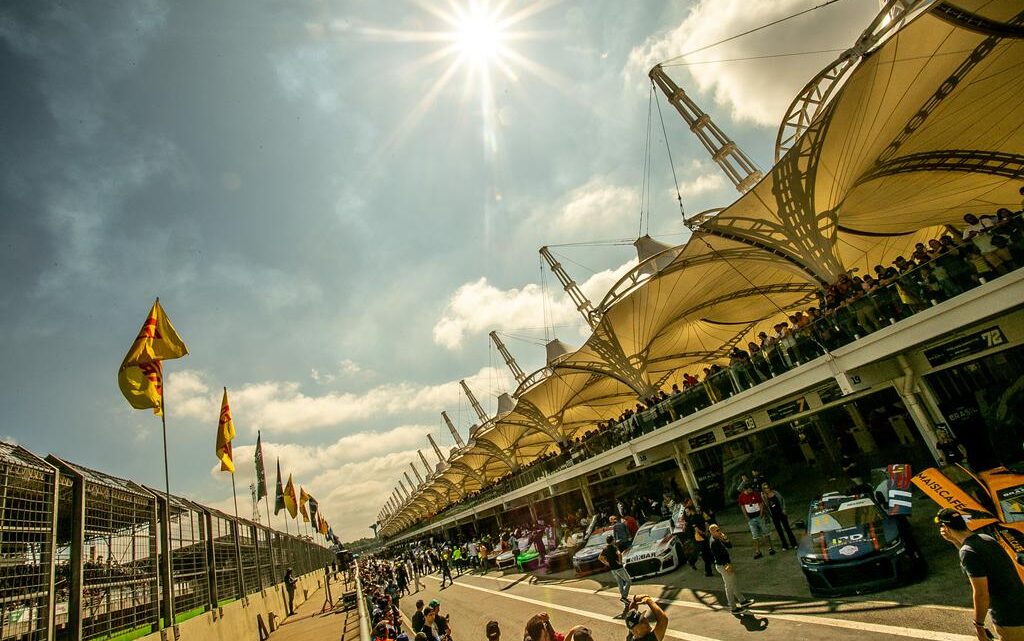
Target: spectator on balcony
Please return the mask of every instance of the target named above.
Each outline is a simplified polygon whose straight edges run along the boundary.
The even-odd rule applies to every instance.
[[[730,352],[729,370],[735,386],[737,390],[744,390],[755,386],[762,381],[754,375],[754,371],[749,354],[735,346]]]

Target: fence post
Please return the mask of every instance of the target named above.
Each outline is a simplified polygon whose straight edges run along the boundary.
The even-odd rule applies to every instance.
[[[51,527],[49,551],[48,602],[47,632],[46,639],[55,639],[56,599],[56,574],[57,541],[59,509],[60,472],[56,465],[49,465],[53,470],[53,481]]]
[[[155,619],[150,630],[156,632],[161,630],[160,601],[161,596],[160,587],[162,572],[159,555],[159,543],[158,543],[160,528],[159,510],[160,506],[158,497],[154,493],[150,493],[154,498],[153,508],[150,517],[150,521],[149,552],[150,556],[158,565],[150,593],[151,600],[155,605]],[[167,607],[165,614],[168,619],[164,621],[165,627],[173,626],[173,616],[172,608]],[[165,559],[168,570],[170,563],[169,551],[164,552],[169,554]],[[164,599],[170,598],[170,593],[165,589]],[[132,546],[137,545],[133,539]]]
[[[80,641],[82,637],[82,613],[84,545],[85,506],[85,481],[77,476],[73,478],[72,525],[69,566],[70,574],[70,584],[68,614],[68,630],[72,641]]]
[[[239,590],[239,598],[245,603],[248,592],[245,583],[240,544],[241,539],[240,524],[240,520],[236,518],[229,521],[233,524],[232,530],[234,535],[234,541],[236,560],[236,566]]]
[[[217,590],[216,571],[216,562],[214,542],[214,534],[212,516],[208,510],[203,509],[202,514],[207,532],[206,542],[207,560],[207,571],[209,586],[210,604],[216,618],[218,610],[219,602],[220,598]]]

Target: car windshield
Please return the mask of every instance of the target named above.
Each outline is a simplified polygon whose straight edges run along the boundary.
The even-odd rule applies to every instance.
[[[585,547],[602,546],[606,544],[606,538],[609,533],[603,532],[602,533],[594,534],[589,538]]]
[[[999,500],[1005,523],[1013,523],[1024,522],[1024,485],[1018,485],[1016,486],[995,491]]]
[[[875,504],[865,503],[816,514],[812,516],[808,530],[810,534],[833,531],[878,522],[883,518]]]
[[[668,535],[670,531],[669,527],[665,526],[660,526],[647,529],[642,529],[638,532],[631,544],[635,547],[643,546],[653,541],[657,541]]]

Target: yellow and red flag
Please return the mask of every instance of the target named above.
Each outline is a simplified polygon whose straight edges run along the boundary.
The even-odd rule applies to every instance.
[[[235,430],[230,410],[226,388],[224,390],[216,438],[216,454],[221,463],[220,471],[224,471],[235,472],[235,467],[233,462],[231,442],[235,436]]]
[[[297,517],[297,502],[292,475],[290,474],[285,488],[284,499],[285,507],[292,519]]]
[[[329,528],[327,521],[322,517],[320,517],[319,529],[320,533],[326,536]]]
[[[122,393],[133,408],[140,409],[152,408],[157,415],[162,414],[163,394],[162,361],[180,358],[188,353],[187,348],[167,317],[157,299],[154,303],[137,337],[128,351],[118,371],[118,385]]]
[[[303,518],[303,522],[310,523],[310,516],[307,510],[306,504],[309,499],[309,496],[304,489],[300,485],[299,502],[298,508]]]

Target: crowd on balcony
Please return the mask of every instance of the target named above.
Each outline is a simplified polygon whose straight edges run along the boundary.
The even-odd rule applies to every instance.
[[[814,359],[1024,266],[1024,212],[1001,208],[993,214],[965,214],[961,230],[947,226],[947,232],[924,243],[917,243],[909,257],[897,256],[890,265],[876,265],[863,276],[855,268],[839,276],[833,283],[817,292],[817,305],[789,312],[786,319],[775,324],[770,332],[761,330],[745,349],[735,345],[727,350],[728,363],[712,363],[703,368],[702,377],[685,371],[667,392],[660,389],[624,411],[615,419],[599,422],[571,440],[558,444],[533,462],[446,506],[441,512],[504,493],[551,472],[582,461],[772,379]]]

